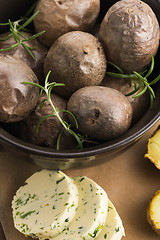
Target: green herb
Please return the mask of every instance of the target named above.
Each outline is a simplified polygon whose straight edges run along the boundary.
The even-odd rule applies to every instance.
[[[59,195],[63,195],[64,193],[65,192],[61,192],[60,194],[59,192]]]
[[[89,236],[93,238],[96,238],[96,236],[101,227],[100,225],[94,230],[93,234],[88,233]]]
[[[78,229],[82,229],[84,227],[80,226],[82,227],[78,227]]]
[[[25,28],[33,21],[33,20],[39,12],[40,11],[36,11],[31,17],[26,19],[25,17],[20,19],[13,22],[12,22],[9,18],[8,23],[0,23],[0,26],[9,26],[9,33],[7,37],[5,38],[1,38],[0,41],[4,41],[8,40],[13,37],[15,40],[17,42],[8,48],[0,49],[0,52],[8,51],[14,49],[12,48],[16,48],[19,45],[21,45],[35,61],[35,57],[31,50],[35,49],[30,47],[25,43],[27,42],[34,39],[38,37],[44,33],[46,32],[44,31],[42,31],[27,38],[27,36],[26,38],[22,32],[23,31],[29,32],[27,31],[29,30]]]
[[[118,70],[119,73],[109,72],[107,72],[107,75],[112,76],[118,78],[123,78],[130,79],[134,84],[134,90],[128,94],[125,95],[128,96],[136,94],[131,97],[136,98],[140,96],[146,92],[148,90],[150,97],[150,108],[151,108],[153,104],[153,100],[155,99],[155,95],[154,91],[151,86],[158,82],[160,79],[160,74],[153,80],[150,82],[149,83],[147,78],[148,78],[151,74],[153,71],[155,63],[154,58],[151,54],[151,63],[150,67],[148,71],[145,70],[144,72],[140,73],[139,73],[135,71],[134,70],[132,74],[124,74],[124,73],[121,68],[120,68],[114,64],[110,62],[107,63],[111,64],[117,70]],[[139,83],[137,87],[136,80],[139,80]],[[138,93],[137,92],[137,91],[141,89],[142,87],[142,90]]]
[[[107,239],[107,234],[104,234],[104,239]]]
[[[27,18],[32,15],[33,12],[36,6],[39,1],[40,0],[36,0],[32,6],[28,9],[24,16],[24,18]]]
[[[69,222],[69,218],[67,218],[66,217],[65,222]]]
[[[115,231],[116,233],[119,232],[120,228],[121,227],[117,227],[116,229],[115,227]]]
[[[23,203],[22,199],[20,198],[19,197],[16,201],[17,206]]]
[[[93,187],[92,184],[90,184],[91,192],[93,191]]]
[[[79,181],[80,182],[82,182],[85,178],[86,177],[82,177]]]
[[[60,179],[56,181],[56,184],[58,184],[65,179],[65,176]]]
[[[35,209],[34,211],[30,211],[20,216],[22,219],[26,218],[26,217],[31,215],[31,214],[35,212]]]
[[[71,205],[71,207],[74,207],[75,206],[74,201]]]
[[[45,81],[45,85],[44,87],[38,84],[30,82],[23,82],[21,83],[33,85],[36,87],[39,87],[41,90],[40,94],[42,94],[43,90],[46,94],[47,98],[42,101],[40,105],[40,109],[42,109],[43,105],[47,100],[50,104],[53,110],[53,113],[49,115],[44,116],[39,122],[37,125],[36,132],[38,133],[39,128],[44,121],[48,118],[53,116],[57,117],[60,122],[64,128],[65,131],[74,136],[74,137],[78,143],[78,147],[81,149],[83,149],[83,145],[81,140],[78,134],[75,133],[71,128],[71,124],[68,124],[65,120],[64,122],[60,116],[60,113],[63,112],[67,113],[74,119],[77,130],[78,128],[78,123],[74,115],[70,112],[66,110],[59,110],[56,106],[55,108],[54,104],[51,99],[51,92],[54,87],[59,86],[63,86],[65,85],[61,83],[51,82],[50,84],[48,80],[51,72],[52,71],[49,71],[46,77]],[[63,131],[59,134],[57,142],[57,150],[61,149],[60,148],[60,144],[59,146],[61,136]]]

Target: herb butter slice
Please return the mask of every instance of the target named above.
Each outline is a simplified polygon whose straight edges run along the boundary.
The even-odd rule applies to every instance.
[[[101,227],[105,224],[107,216],[108,210],[108,197],[106,192],[97,184],[92,180],[84,176],[85,177],[76,177],[74,178],[74,182],[77,186],[78,189],[79,201],[76,214],[74,218],[70,224],[67,228],[64,228],[63,232],[54,238],[52,239],[57,240],[77,240],[81,239],[86,240],[96,238],[101,230]]]
[[[119,240],[123,237],[121,236],[125,236],[124,229],[122,222],[119,215],[118,214],[114,206],[110,200],[108,200],[108,213],[105,225],[102,228],[96,240]]]
[[[26,180],[26,184],[18,189],[13,199],[12,203],[14,223],[15,227],[21,232],[27,236],[44,239],[52,238],[61,232],[65,228],[70,224],[75,215],[78,204],[78,192],[76,184],[74,184],[73,180],[60,171],[40,170],[42,171],[37,172],[30,177]]]

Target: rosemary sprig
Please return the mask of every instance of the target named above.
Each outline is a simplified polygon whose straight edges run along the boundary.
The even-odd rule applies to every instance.
[[[51,93],[53,88],[57,86],[63,86],[65,85],[61,83],[51,82],[50,84],[48,80],[51,72],[52,71],[49,71],[45,79],[45,85],[44,87],[38,84],[30,82],[21,82],[24,84],[28,84],[33,85],[40,88],[40,94],[42,94],[42,92],[45,92],[47,98],[42,101],[40,105],[40,109],[42,109],[45,102],[48,101],[50,104],[53,110],[53,113],[49,115],[44,116],[38,123],[37,125],[36,132],[38,133],[39,128],[44,121],[50,117],[54,117],[53,116],[57,117],[64,129],[61,131],[58,137],[57,142],[57,150],[61,149],[60,148],[60,140],[62,135],[64,131],[66,131],[73,136],[76,140],[78,144],[78,148],[81,149],[83,149],[83,144],[79,134],[75,133],[71,128],[71,124],[69,124],[61,118],[60,113],[63,112],[70,114],[72,117],[74,119],[76,128],[78,129],[78,123],[75,117],[72,113],[67,110],[59,110],[56,106],[55,108],[54,104],[51,99]]]
[[[129,79],[134,82],[134,90],[127,94],[126,95],[126,96],[130,96],[134,94],[135,94],[135,95],[131,97],[136,98],[140,96],[146,92],[148,90],[150,97],[150,108],[152,107],[154,99],[155,99],[155,95],[154,91],[151,86],[152,85],[156,83],[160,80],[160,74],[153,80],[150,82],[149,83],[147,78],[151,75],[152,71],[153,73],[155,63],[154,58],[151,54],[151,63],[150,67],[148,71],[146,70],[140,73],[139,73],[135,71],[134,70],[132,74],[125,74],[122,69],[117,66],[114,64],[110,62],[107,62],[111,65],[118,70],[119,73],[111,72],[107,72],[107,75],[118,78],[122,78]],[[139,80],[139,84],[138,87],[135,81],[138,80]],[[138,93],[136,95],[135,93],[141,89],[142,87],[142,90]]]
[[[9,33],[7,37],[5,38],[0,38],[0,41],[4,41],[8,40],[13,37],[15,38],[16,43],[9,47],[8,48],[0,49],[0,52],[2,52],[11,50],[19,45],[22,45],[23,47],[34,60],[35,60],[35,57],[33,53],[32,52],[33,48],[30,48],[26,43],[26,42],[34,39],[38,37],[44,33],[46,32],[44,31],[42,31],[36,34],[35,34],[28,38],[24,36],[21,31],[29,32],[27,31],[29,31],[26,27],[30,24],[37,15],[40,12],[38,11],[37,11],[30,17],[26,19],[25,17],[20,19],[13,22],[12,22],[9,18],[8,23],[0,23],[0,26],[9,26]]]

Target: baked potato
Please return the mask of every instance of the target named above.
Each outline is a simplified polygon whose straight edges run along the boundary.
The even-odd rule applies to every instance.
[[[39,96],[39,90],[34,88],[34,86],[22,83],[23,81],[35,83],[38,83],[38,79],[30,67],[25,63],[19,59],[16,58],[9,55],[0,55],[0,100],[1,98],[0,105],[0,122],[8,123],[9,122],[15,122],[19,121],[23,119],[34,109],[37,104]]]
[[[73,149],[76,147],[77,143],[72,135],[66,132],[59,120],[56,116],[53,116],[46,119],[40,126],[38,131],[38,133],[36,129],[40,120],[44,117],[48,115],[53,114],[53,109],[49,102],[47,101],[46,101],[43,106],[41,110],[40,106],[42,101],[46,99],[46,96],[44,92],[39,98],[39,100],[37,106],[32,113],[29,114],[28,117],[23,120],[20,124],[20,135],[23,140],[36,145],[53,148],[53,149],[57,149],[57,140],[60,133],[64,130],[64,132],[60,140],[60,149]],[[51,94],[51,99],[54,104],[54,106],[60,110],[64,110],[66,109],[67,101],[61,97],[55,94]],[[63,121],[69,122],[68,121],[68,117],[66,113],[62,112],[61,111],[60,115]]]
[[[36,59],[33,59],[20,43],[17,47],[10,49],[12,50],[5,51],[1,51],[1,49],[4,49],[9,48],[13,45],[16,44],[15,38],[13,36],[9,39],[4,41],[0,41],[0,54],[4,54],[11,55],[19,59],[20,59],[30,66],[36,75],[40,83],[42,83],[44,82],[44,78],[43,69],[44,60],[46,56],[48,49],[43,45],[36,39],[33,39],[29,41],[25,41],[25,44],[32,49],[31,51],[35,58]],[[23,38],[19,34],[19,36],[21,40],[25,38],[28,38],[32,36],[32,34],[28,32],[19,32],[25,37]],[[4,39],[8,37],[9,33],[7,32],[0,35],[0,39]]]
[[[135,71],[139,72],[144,70],[148,66],[151,61],[151,55],[155,56],[157,52],[159,45],[159,24],[155,14],[149,6],[149,5],[139,0],[121,0],[114,4],[107,12],[101,24],[99,34],[99,39],[102,43],[106,52],[108,60],[119,66],[123,71],[127,73],[131,73]]]
[[[121,135],[126,131],[127,131],[130,126],[132,118],[132,108],[130,103],[126,97],[122,93],[117,90],[110,88],[99,86],[90,86],[79,89],[75,92],[70,98],[67,105],[67,109],[75,116],[78,122],[79,126],[79,131],[85,134],[94,139],[101,141],[106,141],[111,140]],[[74,124],[73,119],[69,120]]]
[[[136,123],[144,114],[147,110],[149,108],[150,100],[149,93],[147,92],[140,96],[135,98],[134,97],[137,93],[141,92],[143,88],[140,88],[136,93],[129,96],[126,96],[131,104],[132,106],[133,111],[132,124]],[[103,86],[113,88],[120,91],[121,92],[125,95],[129,94],[130,93],[135,90],[135,84],[134,86],[135,82],[137,86],[139,85],[139,81],[138,79],[134,81],[129,79],[112,77],[107,75],[106,76],[100,85]]]
[[[44,0],[40,0],[37,5],[35,11],[40,11],[33,21],[34,23],[34,27],[36,32],[40,32],[45,30],[45,34],[41,35],[39,39],[45,46],[51,47],[55,40],[65,33],[72,31],[84,31],[88,32],[92,29],[99,14],[100,6],[100,0]]]
[[[100,84],[104,77],[106,72],[106,57],[100,42],[92,35],[88,33],[80,31],[73,31],[63,35],[57,39],[48,52],[47,56],[44,62],[44,70],[45,76],[51,69],[50,79],[48,79],[52,82],[63,83],[66,85],[62,87],[55,88],[56,93],[68,99],[74,92],[80,88],[87,86],[98,85]]]

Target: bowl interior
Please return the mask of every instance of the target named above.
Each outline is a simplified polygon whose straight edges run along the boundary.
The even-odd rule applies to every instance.
[[[122,148],[126,147],[135,142],[148,130],[159,120],[160,116],[160,88],[158,83],[155,87],[156,97],[152,109],[148,109],[148,110],[142,118],[128,130],[125,134],[120,137],[94,147],[86,148],[80,151],[72,150],[74,151],[56,151],[48,148],[40,147],[27,143],[19,139],[17,135],[17,130],[14,124],[10,124],[6,125],[4,124],[0,124],[0,141],[2,144],[10,146],[20,151],[22,151],[40,156],[48,157],[53,158],[55,157],[67,159],[74,158],[83,158],[89,156],[96,156],[100,154],[105,154],[114,152]],[[4,4],[1,4],[0,15],[1,16],[0,21],[3,22],[7,21],[8,18],[14,18],[15,16],[19,16],[23,15],[25,11],[34,2],[31,0],[16,0],[18,1],[12,0],[4,1],[0,0]],[[160,61],[160,48],[155,59],[155,63],[154,77],[160,74],[160,70],[158,65]],[[157,14],[157,7],[155,6],[160,6],[159,0],[155,1],[145,1],[154,7]],[[110,1],[114,2],[106,7],[108,7],[117,1]],[[105,5],[103,1],[100,3]],[[99,19],[103,18],[100,15]]]

